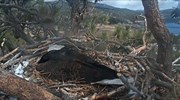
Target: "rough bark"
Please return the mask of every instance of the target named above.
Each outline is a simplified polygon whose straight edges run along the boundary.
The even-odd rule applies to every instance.
[[[21,100],[63,100],[55,96],[49,92],[35,84],[27,81],[11,74],[5,73],[1,73],[0,71],[0,91],[2,91],[8,94],[16,97]]]
[[[158,52],[157,59],[156,59],[158,63],[162,64],[166,73],[169,75],[171,75],[172,65],[172,40],[170,36],[170,34],[163,21],[163,20],[160,15],[159,10],[158,4],[158,0],[142,0],[142,1],[144,8],[144,12],[147,19],[148,28],[149,28],[156,40],[158,45]]]
[[[71,25],[72,30],[71,30],[73,35],[78,34],[79,33],[80,19],[76,16],[72,16],[72,27]]]
[[[79,12],[78,12],[80,9],[79,10],[80,2],[79,0],[73,0],[73,3],[71,7],[71,19],[72,23],[71,21],[71,26],[72,30],[71,28],[72,34],[76,35],[74,34],[78,34],[79,27],[81,19],[80,20]]]

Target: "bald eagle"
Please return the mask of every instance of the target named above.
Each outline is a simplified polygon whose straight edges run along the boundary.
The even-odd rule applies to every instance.
[[[90,57],[80,52],[76,49],[73,47],[66,46],[59,50],[54,50],[50,51],[43,55],[39,61],[38,60],[38,65],[36,68],[36,70],[41,72],[42,74],[43,77],[44,75],[47,79],[48,78],[55,80],[63,81],[67,81],[80,80],[78,81],[89,83],[99,81],[105,79],[113,79],[117,78],[117,74],[116,71],[109,68],[99,63]]]

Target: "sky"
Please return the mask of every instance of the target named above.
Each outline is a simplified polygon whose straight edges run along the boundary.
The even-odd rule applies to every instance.
[[[130,9],[133,10],[143,10],[143,8],[142,1],[140,0],[103,0],[98,3],[101,3],[113,6],[113,7],[124,8]],[[162,0],[158,0],[159,2],[159,6],[161,10],[166,9],[173,8],[177,7],[178,3],[178,1],[180,2],[180,0]],[[44,0],[47,1],[56,1],[54,0]]]

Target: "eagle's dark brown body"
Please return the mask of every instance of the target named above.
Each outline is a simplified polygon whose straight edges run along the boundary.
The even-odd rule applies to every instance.
[[[88,83],[99,81],[105,79],[112,79],[117,78],[116,71],[113,70],[103,65],[102,65],[91,58],[85,55],[70,47],[65,47],[60,50],[53,50],[49,52],[42,56],[43,57],[39,60],[38,65],[36,69],[44,74],[41,74],[46,77],[51,79],[55,79],[61,81],[65,81],[80,80],[85,82]]]

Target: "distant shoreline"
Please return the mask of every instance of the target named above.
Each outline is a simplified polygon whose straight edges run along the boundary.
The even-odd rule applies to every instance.
[[[180,35],[180,24],[174,23],[166,23],[166,25],[168,29],[170,32],[171,33],[177,36],[178,35]]]

